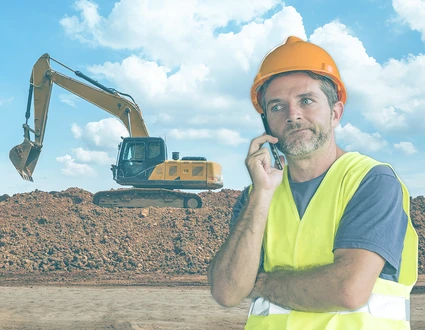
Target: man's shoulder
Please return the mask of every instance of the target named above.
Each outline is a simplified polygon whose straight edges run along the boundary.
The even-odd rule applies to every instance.
[[[367,177],[373,176],[386,175],[397,178],[396,174],[394,170],[390,164],[383,162],[377,160],[369,156],[362,154],[358,152],[347,152],[340,163],[340,168],[342,167],[344,172],[349,174],[354,172],[361,173],[366,173]]]
[[[359,163],[363,164],[367,164],[370,168],[365,177],[365,179],[371,178],[372,177],[384,175],[385,176],[389,176],[394,178],[398,178],[397,177],[394,170],[390,164],[383,162],[377,160],[372,157],[365,155],[362,154],[357,152],[358,153],[356,153],[359,158]]]
[[[353,157],[357,157],[358,161],[361,163],[366,163],[366,162],[382,169],[385,168],[389,168],[392,172],[392,168],[391,164],[387,163],[388,162],[378,160],[373,157],[363,154],[359,152],[348,152],[348,153],[353,155]]]
[[[392,168],[386,164],[380,164],[370,168],[372,169],[368,172],[367,176],[372,177],[370,176],[375,176],[384,175],[389,176],[395,178],[397,178]]]

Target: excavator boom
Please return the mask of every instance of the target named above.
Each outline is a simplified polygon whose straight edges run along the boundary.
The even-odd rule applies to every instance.
[[[44,54],[38,60],[33,68],[30,80],[30,87],[27,106],[26,118],[26,122],[23,126],[24,130],[24,142],[12,148],[9,154],[9,158],[23,179],[33,182],[32,175],[42,149],[49,106],[53,83],[63,88],[97,106],[101,108],[120,119],[126,127],[130,134],[136,136],[149,136],[140,110],[136,104],[125,98],[121,97],[117,91],[106,87],[86,76],[82,72],[72,70],[76,75],[98,86],[99,88],[94,87],[77,80],[73,79],[51,69],[50,64],[50,59],[60,63],[49,56],[49,54]],[[34,129],[31,129],[28,124],[30,116],[31,100],[34,93]],[[30,133],[34,133],[34,140],[31,140]]]

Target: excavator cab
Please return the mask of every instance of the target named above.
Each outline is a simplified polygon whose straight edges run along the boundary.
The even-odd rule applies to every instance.
[[[146,183],[149,179],[153,171],[157,165],[163,163],[166,159],[167,152],[164,140],[158,137],[131,137],[129,138],[124,138],[119,148],[119,156],[117,160],[117,164],[112,166],[113,177],[116,182],[121,185],[129,185],[139,187],[149,186],[153,183]]]

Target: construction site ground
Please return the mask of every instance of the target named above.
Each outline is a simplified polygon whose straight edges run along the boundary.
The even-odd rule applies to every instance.
[[[71,188],[60,192],[48,192],[36,191],[11,196],[5,195],[0,196],[0,329],[242,329],[247,316],[249,301],[245,301],[235,308],[222,308],[211,298],[206,278],[206,266],[228,235],[228,225],[234,202],[240,191],[224,189],[219,192],[205,192],[200,194],[204,204],[202,209],[150,208],[136,209],[101,208],[92,203],[92,194],[79,188]],[[412,329],[425,329],[425,199],[421,195],[411,200],[411,217],[419,237],[419,268],[420,278],[411,295]]]

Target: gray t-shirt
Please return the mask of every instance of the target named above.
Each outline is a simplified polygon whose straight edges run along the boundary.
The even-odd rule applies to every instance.
[[[407,228],[407,216],[403,209],[402,200],[402,189],[399,181],[390,167],[385,165],[377,165],[371,169],[363,179],[359,187],[346,207],[338,228],[334,243],[334,249],[345,248],[352,248],[365,249],[377,253],[387,261],[380,275],[381,278],[397,282],[398,278],[404,239]],[[305,182],[294,182],[289,178],[291,190],[301,219],[310,201],[326,174],[326,172],[316,178]],[[248,199],[249,187],[246,187],[238,198],[233,209],[233,215],[230,222],[230,230],[234,226],[240,213]],[[260,268],[263,264],[263,252],[261,257]]]

